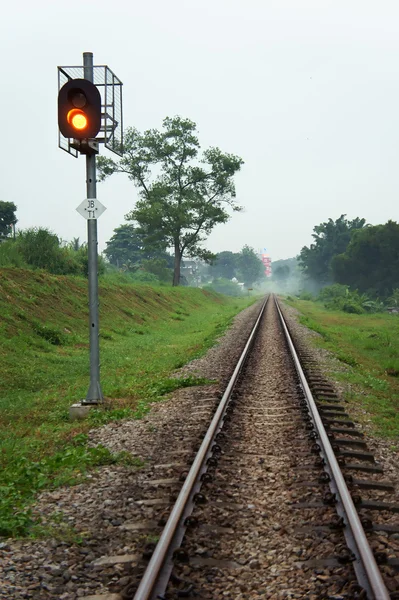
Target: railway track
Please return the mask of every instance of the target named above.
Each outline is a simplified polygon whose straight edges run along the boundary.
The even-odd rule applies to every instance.
[[[84,484],[43,492],[34,510],[44,522],[52,523],[55,509],[62,531],[82,532],[80,543],[66,539],[26,540],[1,544],[0,598],[55,600],[130,600],[141,597],[250,600],[260,597],[271,600],[283,598],[318,600],[363,600],[367,598],[398,598],[399,512],[398,493],[383,472],[331,384],[324,377],[319,354],[306,343],[307,335],[292,316],[291,308],[281,306],[308,382],[302,382],[290,354],[274,300],[270,297],[256,335],[248,345],[249,353],[246,362],[236,369],[237,382],[228,382],[258,314],[260,303],[240,313],[227,333],[206,356],[187,365],[177,376],[205,376],[210,384],[180,389],[167,400],[154,405],[150,414],[139,420],[114,422],[90,432],[91,445],[103,444],[113,452],[125,451],[142,460],[142,466],[110,465],[90,474]],[[332,469],[323,457],[324,444],[305,394],[309,386],[332,447],[368,541],[353,533],[331,474]],[[384,445],[375,448],[389,472],[397,472],[389,459],[384,461]],[[215,440],[206,433],[217,412],[224,422],[214,426]],[[183,489],[190,504],[173,508]],[[188,474],[195,461],[200,466],[199,481]],[[160,551],[165,524],[169,543]],[[195,458],[201,446],[205,465]],[[177,513],[176,530],[168,518]],[[157,553],[159,569],[153,568]]]
[[[212,398],[199,407],[200,436],[195,425],[192,443],[196,454],[187,458],[187,449],[182,450],[181,461],[160,466],[160,472],[168,472],[173,477],[156,477],[146,482],[156,497],[144,500],[143,505],[151,508],[154,542],[146,545],[143,556],[121,597],[139,600],[180,597],[249,599],[258,597],[273,598],[389,599],[398,598],[399,580],[397,576],[399,545],[397,539],[399,524],[395,516],[399,507],[385,499],[394,487],[384,479],[361,435],[340,404],[333,390],[309,359],[304,348],[298,348],[305,366],[305,376],[282,314],[273,297],[264,305],[224,394],[215,408]],[[166,490],[176,502],[171,510],[164,503]],[[165,526],[156,544],[160,524]],[[205,424],[214,411],[208,430]]]

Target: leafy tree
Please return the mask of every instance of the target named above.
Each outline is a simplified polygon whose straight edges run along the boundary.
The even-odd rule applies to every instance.
[[[331,262],[334,256],[343,253],[346,249],[350,241],[353,232],[364,227],[365,223],[365,219],[361,218],[356,218],[350,222],[342,214],[335,222],[331,219],[314,227],[312,236],[315,242],[308,247],[303,247],[300,253],[299,260],[307,276],[322,284],[329,282],[332,278]]]
[[[115,229],[114,228],[114,233],[110,240],[106,244],[107,248],[103,251],[110,263],[115,265],[121,268],[129,262],[134,264],[142,259],[144,254],[144,249],[143,236],[133,224],[123,224]]]
[[[73,238],[71,242],[68,245],[71,249],[77,252],[78,251],[83,247],[86,246],[86,243],[80,243],[80,239],[78,236],[77,238]]]
[[[178,116],[164,119],[162,131],[150,130],[141,134],[137,129],[131,128],[126,131],[124,156],[117,162],[100,156],[97,161],[100,180],[116,172],[126,173],[139,190],[139,198],[134,209],[128,214],[126,218],[137,222],[147,244],[174,248],[174,268],[173,285],[180,285],[180,267],[183,256],[198,257],[209,260],[213,255],[202,247],[202,243],[217,224],[226,222],[230,217],[225,207],[230,207],[234,211],[242,210],[235,202],[235,190],[233,177],[244,162],[238,156],[223,153],[217,148],[210,148],[204,151],[200,160],[198,156],[200,147],[196,133],[196,124],[190,120]]]
[[[0,237],[4,236],[4,237],[8,236],[14,229],[14,236],[15,234],[15,226],[17,222],[17,219],[15,214],[17,209],[16,205],[12,202],[0,201]]]
[[[160,277],[164,281],[171,281],[171,272],[167,269],[173,265],[172,258],[169,254],[162,249],[154,247],[151,248],[146,245],[144,237],[140,230],[132,224],[123,224],[114,230],[114,234],[110,240],[106,243],[107,246],[104,252],[110,263],[125,271],[135,272],[139,267]]]
[[[290,275],[290,268],[286,265],[282,265],[284,266],[279,266],[274,270],[273,271],[273,279],[274,279],[280,282],[286,282]]]
[[[244,283],[246,287],[251,287],[254,283],[259,281],[265,277],[263,264],[253,249],[246,244],[238,255],[238,261],[240,280]]]
[[[158,279],[158,280],[169,284],[172,280],[173,272],[169,265],[170,261],[163,258],[151,258],[142,260],[141,265],[141,269],[146,273],[155,275]],[[171,257],[168,255],[169,259]]]
[[[210,268],[210,274],[216,278],[220,278],[231,279],[237,275],[238,263],[238,255],[230,251],[223,251],[217,254]]]
[[[335,280],[340,283],[349,285],[353,289],[358,289],[360,293],[367,293],[375,297],[386,298],[391,295],[398,284],[399,264],[399,224],[393,221],[388,221],[385,225],[370,226],[355,232],[345,252],[335,257],[332,262],[332,268]]]

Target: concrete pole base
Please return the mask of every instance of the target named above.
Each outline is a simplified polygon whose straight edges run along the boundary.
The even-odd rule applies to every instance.
[[[72,405],[69,409],[69,418],[71,421],[78,420],[82,420],[86,418],[90,410],[97,407],[97,404],[83,404],[80,402]]]

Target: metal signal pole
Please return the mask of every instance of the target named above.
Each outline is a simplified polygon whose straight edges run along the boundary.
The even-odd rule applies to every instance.
[[[87,220],[88,242],[88,277],[89,299],[89,333],[90,355],[90,385],[85,399],[81,404],[97,404],[103,402],[103,396],[100,381],[100,362],[99,339],[99,308],[98,285],[98,253],[97,218],[90,218]],[[86,154],[86,170],[87,200],[96,199],[96,154]],[[87,52],[83,54],[84,78],[94,83],[93,57],[93,53]]]

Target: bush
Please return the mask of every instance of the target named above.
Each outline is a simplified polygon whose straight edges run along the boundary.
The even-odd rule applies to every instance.
[[[41,337],[53,345],[62,345],[64,342],[65,336],[57,329],[46,326],[41,325],[40,323],[36,323],[33,327],[34,332]]]
[[[75,250],[71,245],[63,247],[57,235],[44,228],[31,228],[19,232],[16,240],[7,240],[0,243],[0,267],[12,267],[42,269],[57,275],[77,275],[88,276],[88,250],[86,244]],[[105,271],[104,261],[100,255],[98,261],[98,273],[102,275]]]
[[[363,314],[365,311],[360,304],[356,302],[357,301],[353,299],[349,299],[342,302],[340,309],[344,311],[344,312],[356,314]],[[339,303],[337,303],[338,305],[339,307]]]
[[[301,300],[312,301],[314,300],[314,297],[310,292],[306,291],[302,291],[299,296],[300,301]]]
[[[71,249],[70,247],[64,249],[69,253],[73,260],[77,262],[79,266],[80,273],[86,277],[88,277],[88,248],[86,244],[81,246],[76,250]],[[103,275],[106,269],[105,266],[105,261],[100,254],[98,257],[98,274]]]
[[[328,301],[326,302],[332,301],[338,298],[347,298],[350,294],[348,286],[339,284],[332,284],[334,285],[327,286],[321,289],[319,293],[319,300],[324,301]]]
[[[0,267],[12,267],[27,268],[28,266],[18,249],[18,246],[15,241],[10,239],[11,240],[2,241],[0,244]]]
[[[67,248],[61,248],[59,238],[47,229],[41,228],[31,228],[18,233],[16,244],[17,249],[27,264],[34,268],[44,269],[55,274],[81,274],[81,267],[75,257],[74,252]]]
[[[222,278],[214,279],[212,283],[208,285],[203,287],[203,289],[208,290],[215,291],[219,293],[234,297],[242,295],[242,290],[240,286],[236,283],[227,279]]]
[[[159,279],[155,274],[147,272],[142,270],[139,270],[132,274],[131,275],[131,281],[134,282],[146,283],[159,284]]]
[[[318,299],[324,302],[325,307],[330,310],[341,310],[344,312],[355,314],[363,314],[365,311],[363,304],[369,302],[368,296],[360,296],[358,292],[349,290],[348,286],[337,284],[333,284],[335,285],[327,286],[321,290],[320,290]]]

